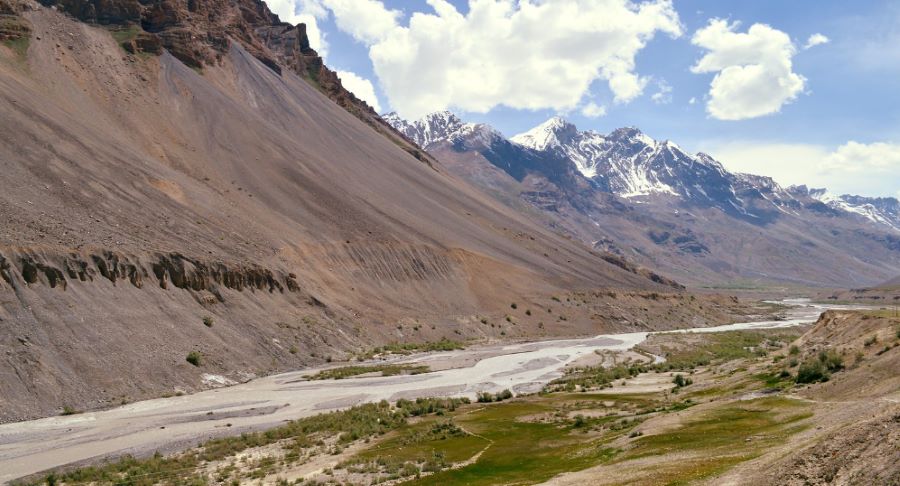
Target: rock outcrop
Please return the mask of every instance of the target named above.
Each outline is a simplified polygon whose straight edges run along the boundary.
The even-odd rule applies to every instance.
[[[41,285],[65,291],[70,282],[90,282],[102,278],[114,284],[127,283],[140,289],[149,281],[163,289],[176,289],[211,292],[220,301],[224,300],[218,289],[225,288],[237,291],[266,291],[272,293],[299,292],[300,286],[294,274],[276,271],[256,265],[238,264],[219,261],[207,261],[188,257],[178,253],[158,253],[146,255],[130,255],[110,250],[82,251],[34,251],[15,249],[0,250],[0,276],[7,285],[15,289],[22,285]]]

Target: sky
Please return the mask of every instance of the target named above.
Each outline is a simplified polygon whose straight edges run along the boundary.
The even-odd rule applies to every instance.
[[[657,140],[672,140],[688,151],[709,153],[733,171],[772,176],[780,183],[826,187],[833,193],[900,197],[900,2],[885,0],[764,0],[742,1],[710,0],[268,0],[269,6],[286,22],[307,24],[311,42],[348,88],[383,114],[392,111],[412,120],[434,111],[451,110],[466,121],[488,123],[509,137],[525,131],[558,114],[580,127],[606,133],[623,126],[635,126]]]

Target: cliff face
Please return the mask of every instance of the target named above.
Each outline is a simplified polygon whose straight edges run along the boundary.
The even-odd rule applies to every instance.
[[[158,55],[165,49],[186,65],[199,69],[221,63],[233,42],[237,42],[247,51],[276,73],[281,74],[283,69],[288,69],[308,80],[336,103],[419,159],[430,164],[434,161],[413,145],[380,118],[376,112],[363,101],[345,89],[336,73],[328,68],[315,50],[310,47],[305,24],[293,25],[283,22],[261,0],[240,0],[236,2],[225,0],[38,0],[44,5],[66,13],[84,22],[106,26],[120,32],[124,49],[134,53],[141,52]],[[5,2],[16,2],[21,0],[1,0]],[[0,23],[0,38],[4,29]]]

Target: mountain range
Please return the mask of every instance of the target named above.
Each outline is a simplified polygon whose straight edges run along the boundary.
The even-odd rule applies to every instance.
[[[519,208],[523,203],[547,226],[558,228],[591,244],[696,285],[752,286],[770,283],[822,286],[871,286],[900,271],[900,213],[897,199],[833,195],[824,190],[799,186],[783,187],[769,177],[731,172],[707,153],[690,154],[671,141],[657,141],[632,126],[604,134],[579,128],[557,116],[531,130],[508,139],[489,125],[468,123],[447,111],[434,113],[415,121],[404,120],[392,113],[382,118],[460,175],[507,203]]]

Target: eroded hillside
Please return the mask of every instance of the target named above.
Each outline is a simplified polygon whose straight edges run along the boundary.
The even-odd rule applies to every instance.
[[[4,189],[0,195],[0,324],[2,420],[12,420],[57,413],[64,407],[90,408],[205,387],[314,363],[386,342],[595,333],[609,327],[674,326],[691,322],[653,319],[659,292],[679,291],[675,282],[551,233],[455,178],[385,126],[343,88],[308,45],[303,28],[282,23],[259,2],[62,2],[51,7],[3,0],[3,42],[0,46],[0,155]],[[556,297],[605,288],[628,289],[637,298],[596,297],[616,309],[601,320],[583,307],[561,318],[517,326],[504,318],[512,301],[550,308]],[[727,303],[707,321],[721,322],[749,312],[736,303]],[[482,315],[502,323],[492,328],[480,323]],[[193,353],[203,357],[199,367],[185,359]]]

